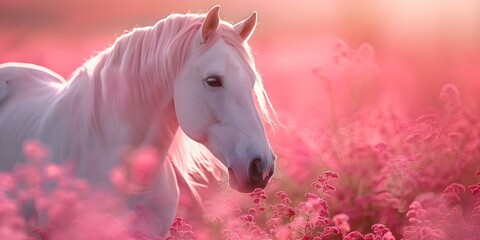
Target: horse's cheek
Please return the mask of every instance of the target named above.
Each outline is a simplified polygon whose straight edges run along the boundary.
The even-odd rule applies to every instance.
[[[190,86],[189,88],[185,88],[181,90],[175,92],[174,98],[174,102],[175,110],[177,118],[179,125],[188,137],[198,142],[205,139],[206,129],[208,125],[212,120],[212,116],[210,107],[205,102],[204,96],[203,96],[201,91]],[[182,87],[181,85],[178,87]]]

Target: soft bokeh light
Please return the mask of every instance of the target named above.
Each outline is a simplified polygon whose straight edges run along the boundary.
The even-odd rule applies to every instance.
[[[28,62],[48,67],[66,78],[86,60],[105,48],[126,31],[138,26],[151,25],[171,13],[204,12],[217,3],[221,6],[220,14],[223,20],[238,22],[257,10],[259,23],[250,43],[267,91],[284,127],[271,131],[270,140],[278,156],[278,175],[267,188],[270,200],[258,200],[263,193],[252,196],[257,201],[253,206],[249,197],[224,188],[225,183],[210,183],[210,189],[200,189],[208,214],[196,209],[200,207],[186,190],[182,195],[178,215],[192,223],[197,240],[224,233],[223,237],[233,239],[246,221],[251,232],[252,226],[275,229],[277,237],[293,236],[285,232],[286,227],[308,227],[303,214],[318,214],[324,217],[318,236],[330,235],[346,239],[360,239],[361,234],[411,239],[421,239],[417,235],[421,228],[439,239],[453,239],[451,233],[459,233],[452,222],[453,216],[472,226],[479,226],[478,178],[475,173],[480,167],[480,94],[480,0],[449,1],[445,0],[339,1],[310,0],[298,1],[191,1],[157,0],[135,1],[128,0],[72,1],[0,0],[0,62]],[[73,194],[80,210],[88,209],[82,219],[99,219],[91,216],[107,212],[120,220],[101,223],[114,225],[110,236],[125,237],[124,227],[131,217],[123,205],[109,212],[95,211],[85,206],[97,200],[97,193],[92,198]],[[7,236],[23,237],[26,223],[17,219],[19,210],[13,202],[0,194],[0,211],[8,222],[0,222],[0,227],[11,226],[18,231]],[[316,179],[328,170],[340,174],[330,198],[321,195],[330,188],[322,189],[317,197],[304,193],[319,190],[308,188],[311,182],[327,184],[325,179]],[[0,175],[0,186],[11,186],[5,192],[14,192],[14,179],[32,173],[29,182],[42,177],[29,165],[22,174]],[[135,167],[139,184],[152,174],[140,175],[152,167],[153,152],[133,156],[142,160]],[[49,151],[33,140],[24,146],[27,159],[42,159]],[[176,219],[173,232],[188,239],[192,229],[181,219]],[[47,177],[63,179],[66,171],[55,164],[46,168]],[[125,174],[122,169],[114,169],[111,177],[118,188],[124,188]],[[279,206],[271,193],[280,190],[288,192],[290,197],[280,194],[277,199],[292,202]],[[71,236],[94,226],[90,224],[66,231],[64,236]],[[266,206],[286,212],[262,215],[259,209]],[[49,211],[64,214],[65,206],[57,209],[49,205]],[[237,214],[240,208],[252,216]],[[329,203],[321,206],[314,205],[325,200]],[[53,195],[43,196],[48,201],[52,200]],[[239,201],[231,205],[231,198]],[[460,207],[465,215],[457,212]],[[445,230],[440,234],[436,228]]]

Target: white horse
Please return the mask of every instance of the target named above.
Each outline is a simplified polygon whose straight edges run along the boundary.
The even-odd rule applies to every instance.
[[[52,151],[48,160],[61,163],[68,159],[74,163],[76,174],[99,186],[112,186],[109,177],[113,168],[119,165],[127,149],[146,147],[155,149],[159,156],[155,177],[146,188],[159,190],[129,193],[128,200],[134,203],[141,202],[151,213],[142,224],[150,226],[151,234],[166,234],[175,216],[178,203],[178,189],[174,168],[193,186],[192,168],[200,176],[217,164],[205,158],[197,146],[192,145],[182,134],[206,147],[228,170],[230,187],[241,192],[249,192],[256,188],[265,188],[273,172],[275,156],[267,139],[260,112],[264,120],[271,122],[274,113],[254,64],[247,41],[256,27],[257,16],[255,12],[245,20],[233,25],[219,19],[219,6],[214,6],[206,15],[190,14],[183,15],[173,14],[150,27],[138,28],[118,38],[114,44],[85,63],[66,81],[50,70],[30,64],[8,63],[0,65],[0,170],[10,170],[18,162],[24,161],[21,144],[28,139],[38,139]]]

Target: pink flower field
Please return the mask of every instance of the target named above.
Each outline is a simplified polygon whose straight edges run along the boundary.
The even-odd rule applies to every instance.
[[[147,1],[142,3],[107,0],[97,4],[73,0],[70,5],[59,0],[41,2],[32,0],[12,1],[0,1],[0,62],[29,62],[45,66],[66,77],[97,51],[104,49],[126,30],[136,26],[151,25],[173,12],[183,13],[205,11],[215,4],[222,5],[221,17],[232,22],[245,18],[254,10],[258,11],[260,21],[251,41],[256,63],[280,122],[277,126],[266,126],[270,141],[277,156],[276,170],[268,186],[248,194],[236,192],[227,185],[227,173],[222,181],[212,179],[198,190],[202,199],[199,203],[180,178],[181,195],[177,216],[168,238],[152,237],[131,227],[147,212],[141,205],[128,207],[120,193],[105,191],[72,174],[72,166],[53,164],[45,160],[51,152],[34,138],[22,144],[26,161],[8,172],[0,172],[0,239],[16,240],[31,239],[51,240],[98,239],[266,239],[423,240],[480,240],[480,4],[475,1],[463,0],[453,3],[430,1],[419,3],[415,1],[341,1],[334,3],[309,0],[300,5],[270,1],[227,3],[208,1]],[[155,152],[150,149],[137,149],[131,157],[133,173],[130,178],[138,184],[152,177],[148,170],[155,162]],[[122,172],[112,171],[111,180],[116,187],[129,191]],[[47,226],[38,227],[38,216],[28,215],[33,208],[40,209],[48,219]]]

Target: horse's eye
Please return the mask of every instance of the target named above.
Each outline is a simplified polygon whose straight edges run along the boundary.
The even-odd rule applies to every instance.
[[[211,77],[207,77],[205,81],[206,81],[207,84],[211,87],[222,87],[223,85],[221,78],[218,76],[209,76]]]

